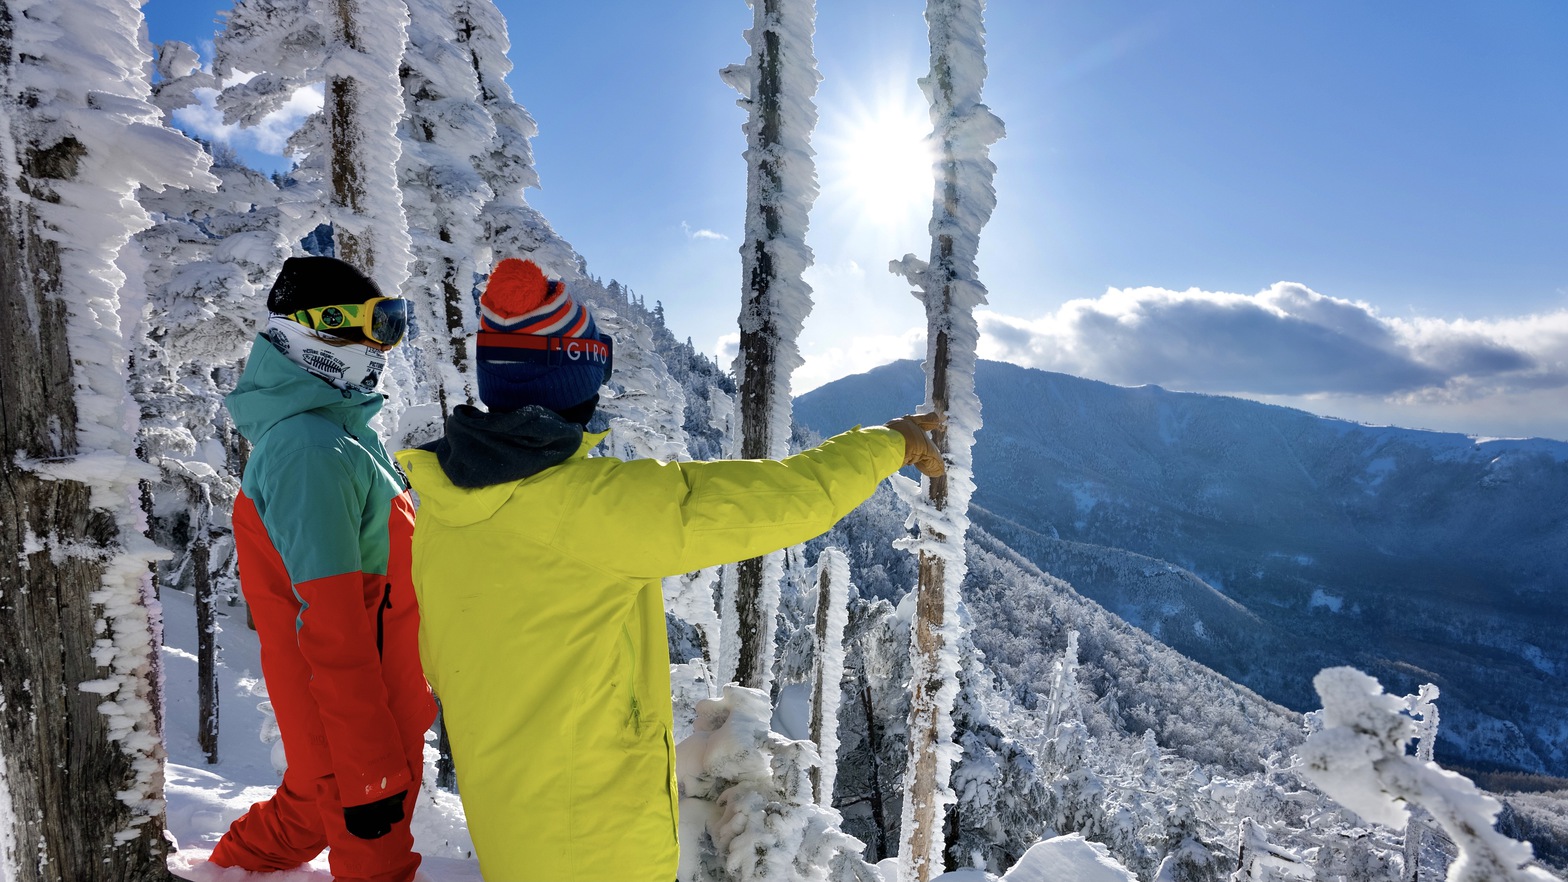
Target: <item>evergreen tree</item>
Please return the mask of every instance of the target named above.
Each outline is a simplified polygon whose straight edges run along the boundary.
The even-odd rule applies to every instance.
[[[0,876],[8,880],[144,880],[166,878],[158,621],[148,568],[162,554],[146,537],[139,482],[156,476],[133,449],[138,417],[125,385],[131,346],[120,313],[136,314],[138,305],[122,302],[119,250],[149,220],[133,201],[136,185],[214,185],[199,147],[161,124],[152,104],[140,3],[67,0],[44,4],[0,1],[0,78],[6,106],[0,114],[0,223],[7,232],[0,253],[0,435],[7,462],[0,488],[0,533],[9,552],[0,559],[0,824]]]

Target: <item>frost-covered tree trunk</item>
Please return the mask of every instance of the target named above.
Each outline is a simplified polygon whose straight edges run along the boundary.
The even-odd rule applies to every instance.
[[[494,128],[495,136],[479,159],[478,168],[494,195],[482,208],[483,245],[491,249],[485,261],[491,265],[506,257],[531,259],[553,278],[563,278],[581,269],[579,256],[551,229],[547,221],[526,202],[525,189],[539,186],[539,178],[533,163],[530,141],[538,132],[536,121],[516,99],[506,79],[512,68],[509,37],[504,17],[490,0],[468,0],[458,6],[465,40],[478,81],[482,106]]]
[[[198,742],[208,763],[215,764],[219,759],[218,741],[220,721],[219,687],[217,673],[217,624],[215,585],[212,577],[208,522],[211,510],[210,498],[203,492],[202,515],[194,525],[195,537],[191,551],[191,563],[195,596],[196,625],[198,633]]]
[[[478,327],[472,295],[475,277],[488,271],[489,249],[482,245],[481,209],[494,195],[476,166],[496,137],[495,124],[483,109],[474,36],[480,30],[469,13],[472,3],[454,5],[436,0],[410,0],[409,46],[400,69],[406,112],[398,130],[403,146],[398,171],[412,244],[413,259],[409,290],[413,291],[419,332],[414,353],[422,382],[421,400],[433,397],[443,421],[456,404],[473,403],[478,393],[467,340]]]
[[[748,0],[754,12],[754,24],[745,34],[752,51],[746,63],[725,68],[720,75],[744,97],[737,103],[750,114],[743,128],[747,137],[748,193],[745,238],[741,248],[743,271],[743,303],[739,318],[740,343],[737,361],[742,458],[779,458],[787,455],[791,428],[790,377],[802,362],[797,343],[804,320],[811,310],[810,288],[802,278],[813,257],[805,242],[810,210],[818,191],[810,139],[818,117],[813,98],[820,80],[813,52],[815,0]],[[774,624],[783,569],[782,552],[739,563],[736,602],[740,647],[735,679],[743,685],[769,692],[772,676]]]
[[[1305,880],[1314,879],[1313,867],[1297,856],[1270,843],[1266,830],[1250,818],[1244,818],[1241,823],[1239,838],[1238,869],[1230,876],[1230,882],[1284,882],[1298,879]]]
[[[810,735],[819,752],[822,766],[810,770],[816,802],[831,808],[837,768],[839,708],[841,700],[845,652],[843,638],[848,616],[849,561],[843,551],[835,547],[823,549],[818,562],[818,592],[815,625],[816,653],[813,670]]]
[[[928,330],[926,366],[928,406],[948,419],[932,436],[947,463],[946,475],[924,479],[925,497],[914,513],[921,535],[908,546],[919,555],[917,599],[911,646],[913,665],[909,750],[899,868],[900,879],[925,881],[942,872],[944,811],[956,799],[949,785],[950,766],[956,758],[951,710],[957,690],[957,606],[965,565],[963,542],[973,488],[972,445],[980,424],[980,404],[973,388],[978,331],[973,309],[986,302],[976,265],[980,232],[995,206],[994,170],[988,147],[1002,136],[1002,123],[980,100],[985,74],[983,0],[928,0],[926,13],[931,43],[931,72],[919,81],[929,100],[938,154],[938,171],[930,230],[933,238],[929,262],[909,254],[889,267],[915,284],[926,307]]]
[[[1412,715],[1418,720],[1415,732],[1416,744],[1416,759],[1425,762],[1433,761],[1436,737],[1440,722],[1438,709],[1435,703],[1441,692],[1435,684],[1423,684],[1416,695],[1406,697],[1406,703]],[[1431,814],[1416,806],[1411,811],[1405,830],[1403,882],[1419,882],[1421,866],[1420,862]]]
[[[117,252],[148,219],[133,200],[137,184],[208,183],[198,147],[161,125],[150,103],[140,5],[132,0],[53,0],[47,3],[0,0],[0,222],[6,231],[0,250],[0,444],[5,462],[0,494],[0,637],[0,876],[8,880],[142,880],[166,878],[158,653],[160,622],[148,565],[163,554],[146,538],[139,484],[157,473],[136,458],[133,442],[138,418],[126,386],[128,347],[124,332]]]
[[[328,0],[327,21],[329,33],[324,62],[327,139],[329,147],[330,217],[337,257],[361,269],[389,297],[402,293],[409,275],[410,241],[396,171],[401,148],[396,132],[404,109],[398,73],[406,42],[409,11],[403,0]],[[401,439],[400,418],[418,386],[408,347],[400,347],[390,353],[385,387],[390,395],[384,418],[394,439]]]
[[[330,172],[332,216],[337,256],[361,269],[386,292],[399,292],[407,276],[408,240],[395,170],[400,152],[396,131],[404,110],[397,75],[405,44],[409,17],[406,4],[392,0],[330,0],[328,23],[331,29],[324,67],[326,75],[325,105],[331,154]]]

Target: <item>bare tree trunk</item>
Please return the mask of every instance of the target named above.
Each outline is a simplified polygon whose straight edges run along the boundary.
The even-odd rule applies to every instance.
[[[11,825],[0,837],[13,850],[0,855],[0,876],[17,882],[168,879],[162,815],[138,812],[116,794],[134,788],[138,777],[132,756],[111,738],[109,719],[99,708],[105,697],[78,687],[103,677],[99,642],[116,638],[116,621],[96,599],[122,539],[114,512],[95,506],[87,484],[59,477],[47,480],[38,464],[67,462],[79,452],[71,341],[67,332],[67,308],[61,299],[62,266],[59,246],[38,216],[34,203],[58,201],[52,183],[74,180],[88,148],[70,136],[53,143],[15,142],[22,177],[13,179],[11,167],[0,171],[0,230],[0,392],[0,546],[8,550],[0,556],[0,781],[0,818]],[[0,0],[0,73],[14,66],[11,5]],[[0,137],[11,138],[10,124],[0,125]],[[13,84],[1,73],[9,95]]]
[[[871,758],[871,777],[872,791],[869,796],[872,818],[876,833],[873,845],[875,849],[874,860],[879,862],[889,856],[880,755],[881,747],[881,737],[875,718],[870,684],[863,674],[860,695],[866,722],[867,741]]]
[[[198,741],[208,764],[216,764],[219,760],[218,740],[219,734],[219,688],[216,663],[217,645],[216,587],[212,576],[210,558],[210,496],[206,487],[192,482],[198,514],[193,525],[190,564],[192,568],[195,603],[197,637]]]
[[[444,715],[438,715],[438,739],[437,743],[438,757],[435,765],[436,771],[436,783],[438,787],[449,792],[457,792],[458,788],[454,762],[449,733],[445,720]]]

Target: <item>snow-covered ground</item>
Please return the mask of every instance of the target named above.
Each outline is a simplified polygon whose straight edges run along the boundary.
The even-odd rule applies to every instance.
[[[207,863],[206,857],[231,822],[244,813],[253,802],[268,798],[282,777],[273,762],[276,740],[263,740],[263,733],[275,734],[261,676],[256,635],[245,626],[242,605],[222,610],[219,635],[220,729],[218,763],[208,765],[198,743],[196,628],[193,599],[182,591],[166,590],[163,597],[167,808],[167,827],[178,847],[169,860],[170,870],[181,879],[205,882],[331,882],[326,853],[298,869],[263,876]],[[435,789],[431,780],[434,748],[427,750],[427,778],[412,821],[416,848],[423,856],[419,882],[477,882],[481,879],[458,796]],[[1003,878],[1003,882],[1119,882],[1135,878],[1101,847],[1075,834],[1039,842]],[[777,729],[804,728],[804,689],[786,690],[774,724]],[[994,882],[998,878],[975,869],[940,875],[935,882]],[[886,882],[898,882],[894,858],[876,865]]]
[[[243,605],[227,609],[220,619],[218,678],[220,682],[220,727],[218,763],[208,765],[198,743],[196,628],[193,598],[183,591],[163,591],[167,766],[167,826],[178,846],[169,866],[178,877],[205,882],[239,882],[257,877],[237,869],[223,869],[204,861],[228,825],[257,801],[267,799],[282,778],[272,762],[274,742],[263,741],[262,734],[271,722],[255,634],[245,626]],[[481,879],[458,796],[434,789],[428,778],[412,820],[416,847],[424,857],[421,873],[425,882],[476,882]],[[330,882],[325,854],[296,871],[265,875],[270,882]]]

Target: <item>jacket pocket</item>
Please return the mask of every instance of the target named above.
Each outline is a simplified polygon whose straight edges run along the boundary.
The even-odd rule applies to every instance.
[[[391,595],[393,587],[391,581],[385,584],[383,597],[377,608],[376,619],[376,646],[379,659],[384,657],[385,621],[386,611],[392,609]]]
[[[625,670],[629,699],[629,704],[625,736],[635,741],[641,738],[643,730],[643,710],[637,693],[640,684],[636,650],[628,626],[624,625],[622,629],[624,650],[626,655]]]
[[[665,727],[663,734],[663,739],[666,752],[667,771],[666,776],[666,786],[669,804],[672,840],[678,845],[679,839],[679,794],[676,776],[675,748],[671,731]]]

